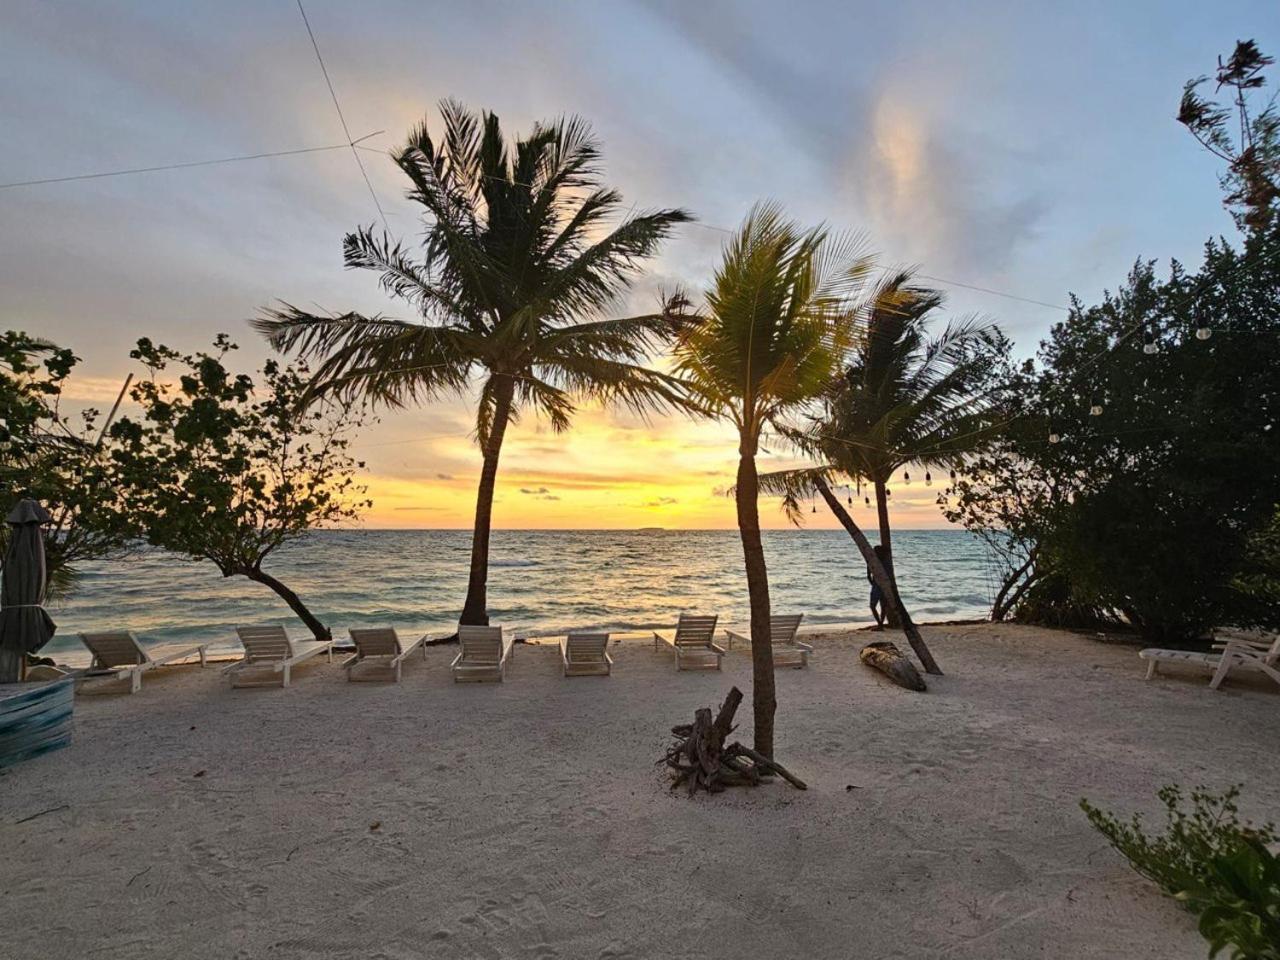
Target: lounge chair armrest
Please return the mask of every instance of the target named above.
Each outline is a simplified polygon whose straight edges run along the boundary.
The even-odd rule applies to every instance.
[[[463,657],[463,653],[460,651],[450,663],[450,669],[455,668],[459,664]]]
[[[606,662],[611,665],[614,663],[613,659],[606,649],[603,655]]]
[[[349,668],[361,660],[361,654],[357,653],[343,661],[340,665],[341,668]]]
[[[424,634],[421,638],[404,646],[400,653],[391,659],[390,664],[393,668],[407,659],[412,654],[416,652],[423,645],[427,638]]]
[[[807,653],[812,653],[814,649],[812,645],[798,640],[793,642],[797,648]]]
[[[320,654],[331,651],[334,643],[331,639],[330,641],[319,641],[301,653],[274,663],[274,672],[278,673],[284,671],[286,667],[294,666]]]
[[[726,649],[718,645],[713,642],[708,644],[708,648],[713,651],[722,656],[726,654]]]
[[[207,649],[208,644],[198,644],[187,648],[177,649],[162,657],[153,659],[150,664],[154,666],[164,665],[172,662],[178,660],[193,656],[198,656]]]

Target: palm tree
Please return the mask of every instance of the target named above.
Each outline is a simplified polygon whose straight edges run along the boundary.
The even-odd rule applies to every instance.
[[[314,315],[285,303],[254,322],[274,347],[317,360],[312,392],[358,395],[393,408],[467,390],[477,374],[481,380],[475,432],[482,455],[468,588],[460,623],[487,624],[487,576],[492,505],[500,453],[507,426],[527,410],[546,416],[555,431],[567,429],[578,399],[618,403],[641,413],[681,401],[672,378],[643,367],[647,355],[673,332],[666,312],[623,318],[605,317],[645,261],[689,214],[677,209],[636,214],[609,228],[623,205],[620,194],[601,185],[599,147],[586,122],[574,117],[536,125],[526,138],[507,143],[495,114],[470,112],[454,101],[442,102],[443,140],[434,142],[424,120],[393,159],[412,183],[407,197],[424,208],[425,236],[420,258],[369,227],[348,235],[343,245],[347,267],[379,271],[384,290],[415,308],[421,319],[411,321],[356,314]]]
[[[752,637],[767,638],[770,615],[769,584],[759,525],[756,455],[762,431],[826,390],[846,351],[855,311],[853,295],[869,268],[868,258],[857,256],[850,242],[832,239],[821,227],[803,233],[773,204],[757,205],[726,245],[702,315],[687,319],[675,343],[676,370],[701,402],[705,415],[733,423],[739,435],[739,463],[734,491],[748,587]],[[752,643],[754,732],[755,750],[772,757],[776,702],[772,653],[768,642]]]
[[[874,489],[883,563],[897,592],[888,504],[890,479],[897,470],[911,466],[929,472],[956,467],[991,438],[995,375],[1008,343],[997,327],[971,318],[947,324],[941,333],[930,338],[927,329],[930,316],[945,300],[940,292],[914,284],[908,270],[886,276],[874,293],[865,336],[859,340],[851,360],[825,399],[823,413],[795,438],[798,446],[855,482],[865,482]],[[891,626],[901,626],[899,604],[887,605]]]

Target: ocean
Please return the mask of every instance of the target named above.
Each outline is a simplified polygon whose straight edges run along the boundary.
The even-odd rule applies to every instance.
[[[736,531],[653,530],[493,532],[488,592],[491,622],[504,624],[520,636],[549,636],[584,626],[630,634],[672,624],[680,610],[716,612],[725,626],[746,624],[748,604],[740,541]],[[273,555],[263,567],[294,589],[339,639],[350,626],[394,625],[403,635],[450,634],[465,595],[470,545],[470,531],[319,531]],[[49,606],[59,631],[42,652],[47,655],[83,650],[74,634],[95,629],[132,629],[144,642],[207,641],[215,648],[236,648],[235,625],[274,622],[305,630],[271,590],[241,578],[223,579],[212,564],[146,552],[128,559],[83,565],[75,594]],[[852,540],[841,530],[776,530],[763,532],[774,610],[805,612],[805,626],[869,624],[866,568]],[[993,591],[993,570],[984,544],[959,529],[895,532],[895,561],[905,600],[917,621],[983,617],[988,612]]]

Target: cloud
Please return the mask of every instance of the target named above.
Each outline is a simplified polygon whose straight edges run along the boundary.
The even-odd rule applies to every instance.
[[[436,472],[436,478],[440,480],[447,481],[453,480],[454,476],[451,474],[440,472]]]
[[[677,498],[663,496],[649,501],[643,505],[647,507],[660,507],[672,505],[679,503]]]
[[[545,495],[549,493],[548,487],[542,486],[544,487],[532,488],[526,488],[524,487],[520,488],[520,493],[528,495]]]

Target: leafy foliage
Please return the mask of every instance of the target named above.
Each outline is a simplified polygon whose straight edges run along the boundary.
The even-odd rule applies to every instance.
[[[1005,434],[988,453],[967,463],[946,504],[947,517],[968,527],[1008,535],[1007,564],[1012,577],[1035,550],[1034,563],[1020,575],[1035,580],[1021,596],[1020,615],[1057,610],[1066,622],[1122,617],[1154,641],[1173,642],[1198,636],[1216,623],[1268,624],[1277,608],[1253,601],[1272,590],[1262,533],[1273,522],[1280,497],[1280,393],[1273,373],[1280,361],[1280,230],[1250,235],[1241,251],[1217,240],[1206,244],[1204,264],[1193,274],[1175,262],[1167,280],[1157,279],[1152,262],[1139,262],[1124,287],[1091,308],[1077,302],[1068,320],[1054,327],[1033,365],[1006,371],[1002,405],[1009,420]]]
[[[1008,355],[1009,343],[997,326],[971,318],[950,322],[934,336],[929,333],[929,321],[945,299],[940,292],[915,284],[909,271],[887,276],[873,294],[864,337],[859,337],[847,366],[824,397],[823,412],[801,439],[803,445],[852,479],[884,483],[902,466],[946,467],[957,463],[990,440],[990,412],[998,382],[996,376]]]
[[[555,431],[566,430],[579,400],[618,403],[639,413],[680,404],[682,397],[674,380],[644,365],[649,352],[671,334],[673,302],[649,315],[607,318],[639,267],[689,214],[671,209],[618,217],[624,206],[620,194],[600,182],[600,149],[586,122],[574,117],[536,124],[528,136],[509,144],[494,113],[472,113],[453,101],[442,102],[443,138],[436,140],[423,122],[393,158],[410,182],[408,197],[424,209],[425,237],[420,255],[367,227],[349,234],[343,245],[347,267],[376,271],[386,292],[410,305],[421,319],[407,320],[347,313],[340,316],[316,315],[287,304],[267,312],[255,324],[274,347],[318,361],[308,396],[360,397],[397,407],[465,391],[480,377],[475,436],[486,457],[478,493],[471,580],[462,622],[486,622],[484,589],[491,507],[498,457],[507,424],[529,410],[546,417]]]
[[[54,517],[54,524],[43,529],[51,594],[66,594],[74,587],[76,563],[116,555],[126,548],[123,536],[115,526],[104,491],[104,467],[98,442],[100,413],[91,407],[73,415],[62,410],[65,386],[79,360],[70,350],[18,331],[0,333],[0,484],[0,520],[18,498],[37,498]],[[0,521],[0,554],[4,549],[9,529]]]
[[[1210,79],[1202,76],[1185,84],[1177,118],[1207,150],[1228,164],[1221,178],[1226,203],[1241,230],[1264,231],[1274,223],[1280,196],[1280,113],[1273,98],[1256,110],[1250,102],[1251,95],[1265,86],[1264,71],[1275,63],[1274,58],[1262,54],[1254,40],[1238,42],[1232,54],[1225,62],[1219,56],[1215,92],[1220,93],[1225,86],[1231,91],[1232,105],[1230,109],[1203,97],[1198,90]]]
[[[1199,916],[1199,929],[1210,945],[1210,958],[1223,953],[1232,960],[1280,960],[1280,859],[1268,847],[1280,839],[1271,823],[1257,827],[1238,818],[1239,785],[1217,796],[1200,788],[1190,793],[1191,812],[1183,810],[1184,794],[1177,786],[1166,786],[1158,794],[1166,809],[1166,832],[1162,835],[1148,835],[1138,814],[1125,822],[1083,800],[1080,804],[1091,824],[1130,862],[1134,869]]]
[[[305,372],[267,361],[256,384],[250,375],[230,372],[223,361],[234,346],[225,335],[218,336],[212,352],[183,355],[143,338],[131,355],[147,365],[152,375],[134,388],[131,396],[142,408],[141,418],[123,417],[111,427],[112,480],[119,491],[118,510],[128,531],[153,545],[191,559],[211,561],[225,577],[244,576],[275,589],[319,637],[328,636],[297,597],[263,569],[265,561],[278,548],[318,527],[356,520],[361,509],[370,505],[354,475],[359,465],[347,454],[349,439],[365,422],[362,413],[346,404],[328,402],[304,411],[299,403],[306,389]],[[175,366],[173,382],[160,377]]]
[[[853,345],[854,325],[860,306],[857,296],[872,265],[850,238],[833,237],[819,227],[804,233],[785,218],[777,204],[757,204],[727,245],[706,300],[705,313],[684,323],[675,343],[676,372],[692,390],[707,414],[734,423],[753,453],[765,426],[782,424],[781,416],[817,398],[827,389],[838,366]]]

